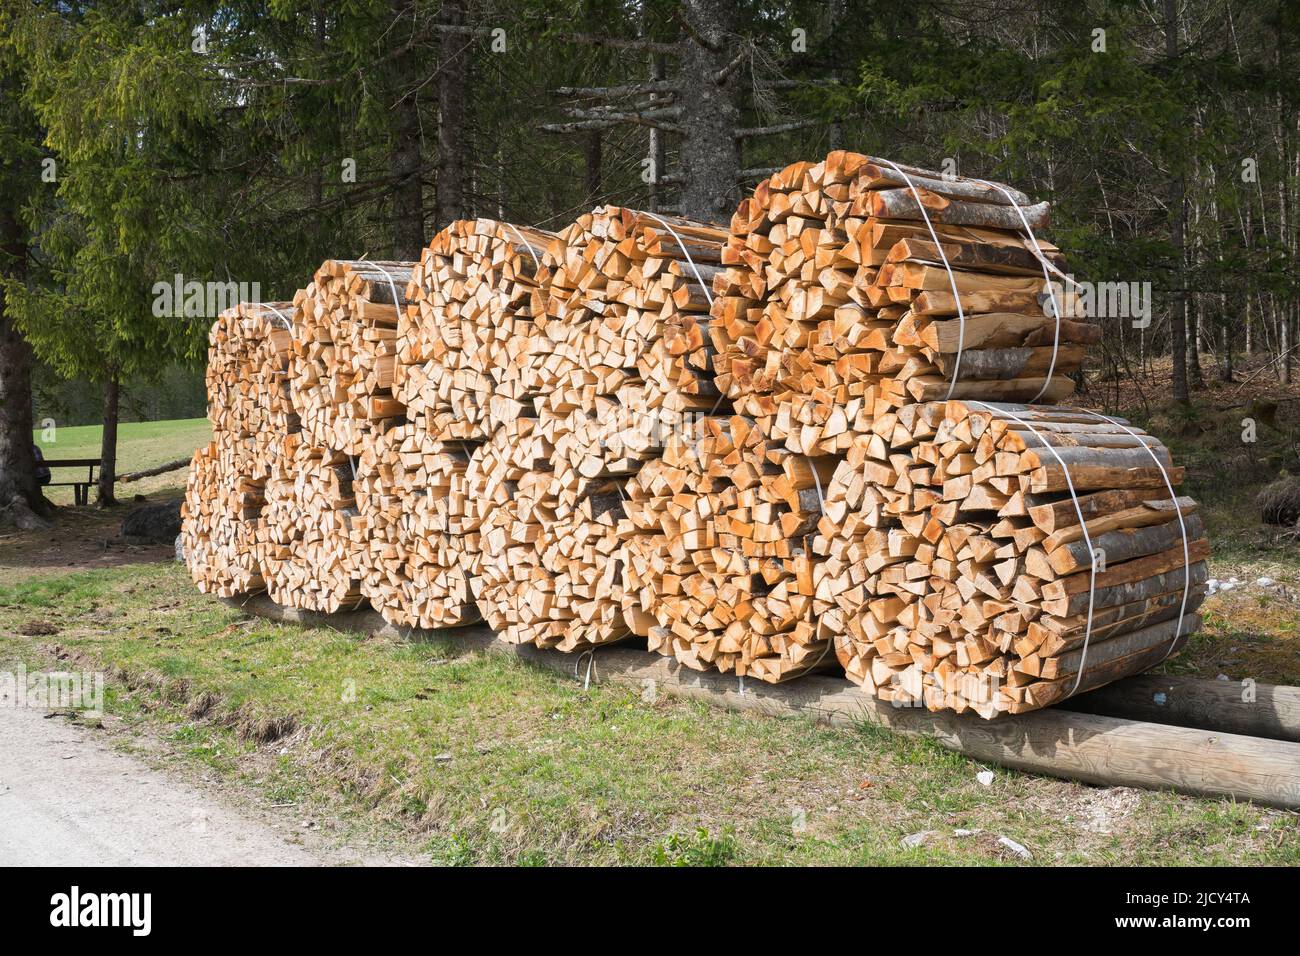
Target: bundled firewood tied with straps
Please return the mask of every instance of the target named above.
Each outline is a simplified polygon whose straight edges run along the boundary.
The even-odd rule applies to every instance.
[[[407,296],[411,303],[398,319],[393,395],[407,407],[407,415],[440,440],[486,439],[492,429],[524,413],[549,379],[547,364],[552,348],[544,322],[533,319],[534,295],[546,278],[540,262],[555,233],[482,218],[455,222],[435,235],[412,271]]]
[[[348,454],[308,444],[300,434],[284,436],[265,488],[266,503],[259,528],[256,553],[270,599],[283,606],[328,613],[364,606],[365,600],[360,586],[369,562],[366,521],[358,515],[353,487],[355,469]]]
[[[1048,207],[1009,187],[943,174],[838,150],[819,163],[797,162],[761,183],[734,215],[708,332],[717,356],[717,385],[774,440],[801,454],[844,454],[877,415],[913,402],[950,398],[1054,402],[1068,396],[1086,344],[1099,340],[1098,328],[1072,318],[1079,304],[1063,279],[1060,252],[1037,234],[1047,223]]]
[[[291,396],[293,303],[288,302],[242,303],[220,314],[210,330],[207,368],[205,376],[209,417],[216,435],[234,440],[286,434],[299,428],[298,415]]]
[[[1196,612],[1205,594],[1207,542],[1195,501],[1169,493],[1184,477],[1161,442],[1126,422],[1074,408],[952,401],[908,406],[874,420],[869,434],[857,440],[830,485],[816,545],[825,560],[817,568],[816,607],[849,677],[882,699],[993,716],[1031,710],[1156,665],[1180,648],[1201,621]]]
[[[709,284],[720,270],[720,254],[727,232],[720,227],[684,219],[606,205],[580,217],[549,245],[544,260],[549,282],[537,293],[537,313],[543,300],[550,334],[558,346],[552,386],[538,403],[538,414],[556,429],[554,471],[564,503],[574,505],[587,488],[630,476],[661,452],[665,436],[681,429],[687,413],[717,405],[706,370],[678,364],[664,341],[671,328],[689,317],[705,317],[710,304]]]
[[[306,288],[299,290],[294,299],[294,358],[291,383],[303,430],[309,442],[357,456],[364,452],[369,436],[387,426],[383,424],[406,413],[403,404],[393,396],[398,320],[408,304],[406,293],[415,263],[403,262],[328,260],[319,268]]]
[[[466,472],[467,488],[479,544],[470,569],[472,591],[484,618],[505,642],[553,647],[563,639],[564,630],[573,615],[556,601],[553,578],[541,565],[540,547],[545,527],[554,520],[554,502],[549,493],[553,479],[550,469],[553,446],[536,418],[522,417],[499,426],[488,439],[473,451]]]
[[[214,441],[196,451],[190,466],[185,498],[181,506],[181,540],[188,572],[201,592],[231,597],[260,591],[265,586],[256,550],[263,509],[265,484],[270,472],[270,461],[262,468],[243,472],[231,466],[229,457],[223,459],[218,442]]]
[[[370,553],[361,582],[361,592],[385,620],[400,627],[435,628],[457,626],[481,620],[470,589],[469,572],[479,543],[465,477],[470,451],[462,442],[438,442],[426,429],[407,423],[373,437],[359,460],[354,488],[359,514],[365,521],[363,543]]]
[[[213,442],[197,450],[191,462],[182,510],[182,545],[191,576],[202,592],[228,597],[261,590],[265,584],[255,549],[265,502],[264,491],[282,436],[299,428],[289,385],[292,360],[291,303],[242,303],[221,313],[210,329],[206,383]]]
[[[775,683],[834,662],[833,653],[813,614],[813,571],[812,536],[821,515],[821,490],[832,477],[834,460],[801,457],[766,441],[750,419],[735,416],[702,418],[693,434],[673,437],[661,458],[648,463],[626,486],[628,519],[620,526],[626,542],[625,612],[630,627],[647,637],[651,648],[698,670],[714,668]]]

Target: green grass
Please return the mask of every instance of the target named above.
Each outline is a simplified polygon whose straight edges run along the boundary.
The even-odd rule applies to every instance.
[[[118,425],[117,468],[119,474],[148,468],[191,455],[196,449],[210,440],[211,428],[207,418],[125,423]],[[34,431],[34,439],[47,459],[99,458],[101,450],[101,425],[55,427],[52,441],[46,441],[42,429]],[[172,491],[183,482],[185,471],[166,474],[119,487],[118,495]],[[72,504],[72,488],[56,488],[47,489],[47,496],[57,504]],[[86,468],[52,470],[55,482],[85,478]]]
[[[978,765],[927,740],[900,736],[874,727],[825,729],[800,718],[776,719],[723,711],[661,695],[648,702],[634,689],[610,685],[584,691],[573,681],[502,655],[468,654],[448,643],[417,643],[251,620],[196,592],[175,564],[136,564],[0,584],[0,660],[47,667],[57,644],[61,665],[108,671],[108,710],[136,732],[161,735],[181,758],[248,786],[266,803],[289,804],[438,863],[724,865],[767,864],[1019,864],[997,839],[1004,835],[1030,848],[1036,863],[1300,863],[1297,815],[1163,793],[1100,789],[998,769],[992,787],[977,783]],[[52,636],[22,637],[35,623],[58,629]],[[903,837],[931,830],[917,847],[904,846]]]

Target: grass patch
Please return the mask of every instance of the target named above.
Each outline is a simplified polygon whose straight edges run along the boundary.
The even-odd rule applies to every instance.
[[[252,620],[195,593],[177,565],[143,564],[15,582],[0,589],[0,657],[46,667],[52,655],[109,672],[107,711],[136,730],[162,734],[185,759],[254,788],[264,800],[334,817],[444,865],[643,864],[647,865],[1021,863],[996,838],[1004,835],[1028,847],[1036,863],[1300,863],[1296,816],[1164,794],[1105,790],[997,769],[992,787],[976,782],[982,767],[927,740],[900,736],[875,727],[825,729],[798,718],[776,719],[726,712],[660,695],[653,703],[616,684],[583,690],[560,676],[499,655],[465,654],[450,640],[421,644]],[[54,636],[23,637],[18,626],[38,616],[59,628]],[[1121,807],[1097,810],[1115,792],[1131,795]]]

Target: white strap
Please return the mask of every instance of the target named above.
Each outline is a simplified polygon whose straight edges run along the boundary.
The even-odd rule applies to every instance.
[[[1031,404],[1041,398],[1049,387],[1053,377],[1058,358],[1062,317],[1060,308],[1048,269],[1059,272],[1048,260],[1042,251],[1037,239],[1021,206],[1004,186],[995,182],[983,180],[973,180],[1000,190],[1019,214],[1026,234],[1033,247],[1032,251],[1042,266],[1046,286],[1051,299],[1053,314],[1056,322],[1051,361],[1043,384],[1039,391],[1029,400]],[[1074,281],[1061,274],[1068,281]]]
[[[810,461],[810,469],[812,472],[816,489],[818,495],[820,512],[825,515],[826,510],[825,501],[817,472],[815,467]]]
[[[930,220],[917,187],[909,176],[890,160],[880,160],[891,167],[907,184],[910,188],[946,271],[954,297],[959,323],[959,336],[957,353],[952,377],[945,400],[951,399],[956,384],[959,378],[962,354],[964,349],[965,318],[954,274],[936,230]]]
[[[378,263],[367,260],[358,260],[379,270],[387,279],[392,295],[395,310],[400,310],[401,306],[393,278],[386,268]]]
[[[1031,424],[1007,409],[996,407],[980,401],[974,401],[969,404],[982,406],[996,416],[1004,416],[1024,426],[1050,451],[1062,468],[1090,558],[1090,578],[1088,608],[1084,638],[1078,672],[1074,685],[1067,696],[1071,696],[1078,690],[1084,673],[1093,623],[1097,565],[1097,557],[1067,465],[1057,452]]]
[[[541,265],[538,257],[530,244],[514,224],[506,222],[504,224],[513,231],[520,241],[525,247],[534,261],[536,269],[540,269]]]
[[[1149,445],[1142,441],[1140,436],[1121,423],[1097,412],[1088,410],[1096,417],[1120,428],[1131,436],[1139,440],[1160,471],[1175,509],[1180,526],[1184,556],[1184,576],[1185,580],[1177,626],[1165,656],[1161,661],[1167,660],[1176,645],[1181,632],[1190,590],[1190,549],[1186,523],[1173,486],[1166,469]]]
[[[648,216],[663,225],[675,238],[693,272],[697,280],[703,289],[711,309],[714,301],[708,285],[704,281],[700,272],[686,248],[683,239],[671,225],[656,214],[648,212],[640,212],[636,214]]]

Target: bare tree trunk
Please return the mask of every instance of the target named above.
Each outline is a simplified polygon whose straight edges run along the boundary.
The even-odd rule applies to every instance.
[[[1184,174],[1180,171],[1171,178],[1171,192],[1169,206],[1171,221],[1171,243],[1173,247],[1175,264],[1174,291],[1170,320],[1171,333],[1172,383],[1175,400],[1184,405],[1189,404],[1187,369],[1187,294],[1185,251],[1186,211]],[[1177,0],[1163,0],[1166,53],[1172,61],[1179,57],[1178,36],[1178,15]]]
[[[728,222],[739,199],[738,180],[740,168],[736,137],[739,121],[736,91],[738,83],[735,71],[722,78],[723,73],[736,53],[727,44],[731,31],[732,5],[725,0],[682,0],[680,9],[690,35],[683,39],[683,51],[680,58],[682,101],[681,127],[686,131],[681,151],[684,181],[681,193],[680,214],[690,218],[718,222]]]
[[[659,185],[659,177],[663,175],[665,161],[664,134],[658,129],[652,126],[649,130],[648,152],[650,161],[649,211],[657,212],[661,203],[661,193]],[[650,78],[652,82],[665,80],[666,76],[666,65],[664,55],[656,53],[650,53]],[[651,94],[650,101],[652,105],[656,102],[656,97]]]
[[[419,81],[418,64],[413,53],[409,51],[394,57],[391,69],[393,80],[391,94],[395,99],[393,110],[393,143],[390,159],[390,170],[393,181],[393,247],[396,258],[407,260],[417,260],[425,241],[420,123],[418,92]],[[407,35],[414,29],[415,8],[412,0],[390,0],[390,8],[395,20],[392,35],[393,45],[405,44]]]
[[[44,498],[37,480],[33,443],[32,382],[33,353],[29,344],[16,329],[7,313],[3,286],[0,284],[0,518],[27,529],[45,526],[40,517],[52,514],[52,507]],[[21,281],[26,275],[27,250],[23,228],[13,209],[8,204],[0,210],[0,276]]]
[[[593,130],[588,132],[586,139],[584,156],[585,160],[585,186],[588,204],[593,205],[597,204],[601,195],[602,171],[602,134],[600,130]]]
[[[97,498],[100,507],[107,507],[116,503],[114,488],[116,481],[116,457],[119,411],[119,383],[118,374],[114,373],[104,382],[100,473],[98,481]]]
[[[466,166],[465,133],[465,75],[468,68],[468,37],[445,31],[440,38],[438,150],[438,168],[434,229],[439,230],[454,221],[468,216],[465,198]],[[440,18],[443,23],[463,26],[465,19],[465,0],[444,0]]]

